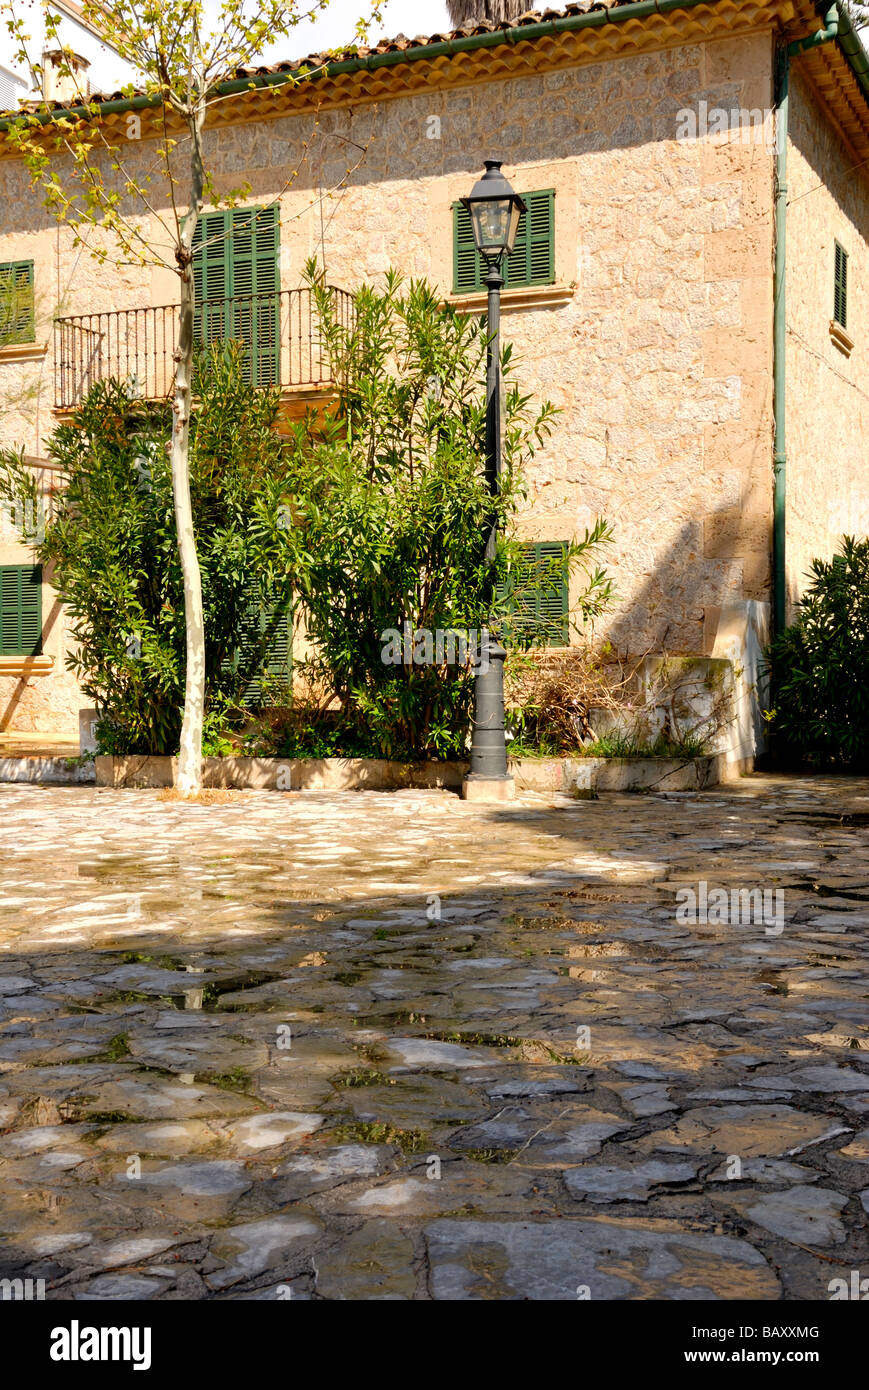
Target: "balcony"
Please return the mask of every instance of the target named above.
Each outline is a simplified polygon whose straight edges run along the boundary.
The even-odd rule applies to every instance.
[[[173,305],[125,309],[58,318],[55,322],[55,409],[60,412],[73,410],[97,381],[113,378],[126,382],[138,397],[152,402],[170,398],[173,388],[178,331],[179,306]],[[279,386],[283,391],[327,389],[335,379],[311,290],[306,287],[262,294],[204,301],[196,310],[195,332],[200,342],[230,339],[245,344],[244,368],[248,380],[255,386]],[[348,291],[331,286],[337,320],[348,327],[353,313],[353,295]]]

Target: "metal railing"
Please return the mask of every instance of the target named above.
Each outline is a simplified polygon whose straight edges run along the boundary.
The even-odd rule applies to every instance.
[[[139,398],[154,401],[169,398],[173,388],[178,331],[178,305],[114,310],[55,319],[55,409],[74,409],[97,381],[115,378],[127,383]],[[244,371],[254,386],[304,387],[330,384],[334,376],[311,289],[301,288],[205,301],[196,309],[195,331],[198,341],[235,340],[245,344]],[[353,295],[332,285],[336,320],[349,327],[353,310]]]

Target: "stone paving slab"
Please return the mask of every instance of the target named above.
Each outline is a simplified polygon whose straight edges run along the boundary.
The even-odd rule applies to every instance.
[[[215,792],[188,804],[148,791],[0,785],[0,1278],[45,1278],[49,1299],[528,1299],[827,1300],[832,1278],[869,1273],[869,1003],[869,781],[754,777],[712,791],[608,796],[596,801],[526,794],[507,807],[473,806],[444,791],[329,793]]]

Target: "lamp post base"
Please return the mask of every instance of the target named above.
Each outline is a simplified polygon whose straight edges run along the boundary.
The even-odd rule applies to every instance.
[[[515,797],[515,782],[512,776],[492,776],[470,773],[463,780],[461,793],[462,799],[476,803],[501,803],[513,801]]]

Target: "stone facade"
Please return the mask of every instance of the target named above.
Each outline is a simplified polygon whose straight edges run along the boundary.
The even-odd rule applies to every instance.
[[[679,112],[699,106],[769,110],[773,103],[774,33],[771,26],[743,34],[452,88],[433,87],[394,98],[233,124],[209,133],[208,152],[219,189],[250,183],[252,205],[281,198],[281,286],[298,286],[307,257],[319,256],[332,283],[349,288],[394,266],[409,276],[426,276],[452,294],[452,203],[468,191],[487,156],[498,153],[516,190],[555,189],[555,285],[504,296],[504,333],[514,342],[524,388],[560,407],[555,433],[535,461],[520,529],[527,539],[569,540],[602,513],[614,526],[615,543],[606,559],[618,587],[618,603],[599,631],[625,653],[713,654],[722,612],[769,602],[772,480],[772,292],[774,153],[768,140],[679,138]],[[2,435],[40,453],[52,428],[52,349],[47,327],[57,304],[67,313],[173,302],[171,271],[100,268],[47,220],[16,161],[0,161],[0,198],[12,217],[0,234],[0,259],[34,258],[47,352],[41,360],[0,365],[0,392],[20,379],[41,384],[34,399],[4,418]],[[834,490],[865,530],[869,487],[855,464],[860,432],[828,418],[839,402],[792,346],[791,382],[805,369],[810,389],[792,387],[793,572],[840,528]],[[856,283],[866,254],[864,183],[853,178],[841,197],[832,189],[793,208],[791,314],[802,324],[815,300],[826,312],[829,276],[811,279],[818,218],[832,231],[836,216],[848,222]],[[794,185],[849,166],[847,148],[806,97],[794,129]],[[839,447],[835,491],[816,462],[819,434]],[[854,396],[858,354],[847,364],[826,341],[822,345],[845,376],[836,389]],[[16,720],[42,718],[35,681],[17,700]],[[133,164],[149,159],[149,141],[129,150]],[[0,677],[0,712],[16,691]],[[823,518],[815,504],[824,488]]]

